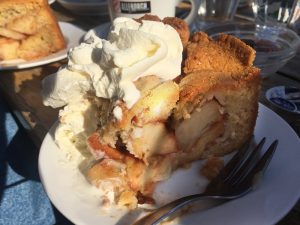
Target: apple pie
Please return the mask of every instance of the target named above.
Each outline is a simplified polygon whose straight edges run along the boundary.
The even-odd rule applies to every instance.
[[[156,76],[150,74],[134,81],[135,86],[141,94],[137,102],[129,109],[123,101],[118,101],[118,109],[122,115],[119,119],[115,119],[112,112],[109,118],[87,140],[88,147],[96,161],[85,173],[90,182],[100,188],[108,184],[114,190],[114,201],[119,205],[134,208],[139,204],[154,201],[151,197],[157,183],[169,178],[174,170],[194,161],[211,157],[222,156],[238,149],[250,138],[253,132],[258,111],[258,100],[260,88],[260,70],[253,66],[255,51],[240,40],[232,36],[223,34],[214,41],[204,33],[198,32],[193,34],[187,43],[182,42],[185,47],[186,56],[183,61],[182,74],[173,80],[163,81]],[[174,20],[168,18],[168,23],[172,25],[179,19]]]

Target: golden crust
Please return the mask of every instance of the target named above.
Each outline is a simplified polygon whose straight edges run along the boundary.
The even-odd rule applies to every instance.
[[[245,66],[253,66],[253,64],[255,57],[255,50],[249,46],[239,39],[233,36],[224,34],[221,34],[219,37],[217,42],[233,55]]]
[[[190,41],[187,46],[187,57],[185,61],[183,70],[185,74],[187,74],[199,70],[211,70],[217,72],[232,73],[237,75],[243,73],[244,75],[245,68],[252,66],[255,55],[255,51],[249,46],[235,37],[223,34],[215,41],[209,38],[206,34],[202,32],[198,32],[193,35]]]

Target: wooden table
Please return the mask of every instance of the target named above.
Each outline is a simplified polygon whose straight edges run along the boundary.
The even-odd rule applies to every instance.
[[[39,148],[44,137],[52,125],[57,119],[58,109],[53,109],[42,104],[41,89],[41,82],[44,77],[57,71],[60,66],[66,63],[66,59],[58,62],[34,68],[12,71],[0,71],[0,92],[5,98],[7,102],[20,122],[27,131],[38,148]],[[300,137],[300,115],[284,111],[268,102],[265,97],[266,90],[272,87],[280,85],[292,86],[300,88],[300,51],[298,51],[298,55],[293,59],[284,67],[278,72],[264,79],[260,100],[260,102],[270,108],[286,120],[297,133]],[[109,20],[108,15],[89,17],[75,15],[62,8],[57,2],[51,5],[60,21],[66,21],[77,25],[86,31],[96,26]],[[298,204],[277,224],[282,225],[300,225],[300,204]]]

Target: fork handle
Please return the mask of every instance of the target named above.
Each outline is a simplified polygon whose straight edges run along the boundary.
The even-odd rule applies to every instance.
[[[200,200],[209,199],[211,199],[228,200],[233,198],[229,196],[227,196],[209,195],[205,193],[201,193],[203,194],[197,194],[188,196],[181,198],[180,198],[165,205],[151,213],[150,213],[144,217],[132,224],[133,225],[155,225],[159,223],[166,218],[173,214],[186,205],[192,202]]]

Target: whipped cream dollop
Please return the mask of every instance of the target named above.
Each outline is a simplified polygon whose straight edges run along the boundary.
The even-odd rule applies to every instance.
[[[149,75],[157,75],[162,81],[175,79],[181,72],[182,51],[183,49],[179,35],[174,28],[161,22],[153,21],[143,21],[141,23],[129,18],[117,18],[114,21],[107,40],[101,39],[93,33],[89,33],[89,38],[83,43],[78,46],[71,49],[68,54],[68,65],[60,70],[55,74],[48,76],[43,82],[43,94],[44,104],[54,107],[60,107],[69,103],[76,101],[87,92],[93,92],[98,97],[109,99],[116,102],[120,100],[124,101],[129,109],[136,103],[140,96],[140,93],[134,84],[134,81],[141,77]]]
[[[55,74],[51,75],[47,77],[43,80],[43,101],[44,105],[55,107],[53,108],[61,107],[70,103],[76,102],[84,96],[86,92],[91,89],[91,83],[89,77],[83,74],[80,74],[67,69],[68,68],[62,68]]]

